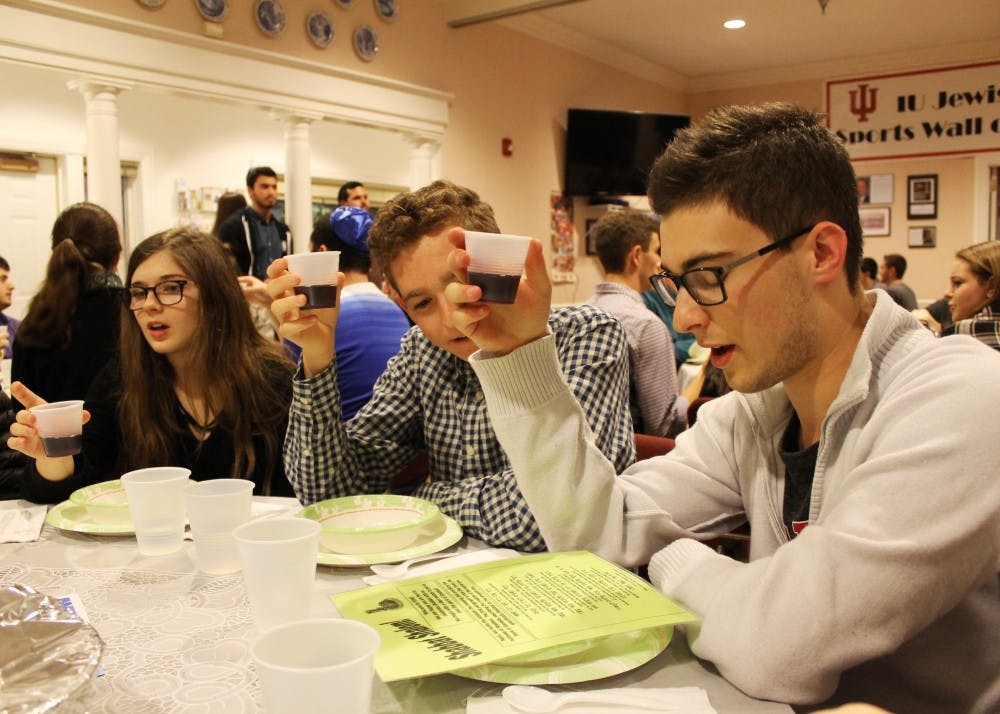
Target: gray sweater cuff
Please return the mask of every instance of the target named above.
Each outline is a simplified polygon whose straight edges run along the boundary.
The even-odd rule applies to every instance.
[[[473,354],[469,360],[483,388],[490,414],[495,418],[517,415],[543,404],[566,390],[566,385],[563,377],[553,335],[548,335],[525,345],[504,356],[493,356],[481,350]]]
[[[694,564],[707,558],[720,557],[726,557],[718,554],[708,546],[696,540],[686,538],[675,541],[652,556],[648,567],[648,571],[651,582],[661,591],[669,595],[683,580],[686,574]]]

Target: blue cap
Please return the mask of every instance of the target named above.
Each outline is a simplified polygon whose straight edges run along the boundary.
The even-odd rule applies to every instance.
[[[368,241],[368,235],[373,219],[367,210],[354,206],[340,206],[331,213],[330,222],[333,232],[343,243],[361,252],[369,253]]]

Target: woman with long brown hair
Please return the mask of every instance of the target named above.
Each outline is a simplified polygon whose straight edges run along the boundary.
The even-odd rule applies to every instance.
[[[46,458],[30,412],[19,412],[9,445],[36,460],[25,476],[25,497],[46,503],[60,500],[80,486],[116,477],[126,470],[163,464],[191,468],[194,480],[229,476],[254,480],[257,494],[293,495],[282,465],[281,451],[290,400],[293,366],[276,345],[268,344],[254,328],[224,247],[215,239],[188,227],[157,234],[137,246],[129,259],[120,336],[120,361],[103,369],[91,386],[85,405],[92,419],[84,426],[83,453],[75,457]],[[28,406],[41,401],[21,384],[14,384],[11,391]]]
[[[11,380],[21,382],[48,401],[83,398],[94,376],[116,353],[120,311],[119,298],[121,282],[115,270],[122,250],[117,224],[108,211],[94,203],[78,203],[67,207],[57,218],[52,227],[52,251],[47,267],[45,280],[31,302],[14,340]]]
[[[949,288],[945,295],[951,313],[953,324],[941,334],[965,334],[973,336],[996,350],[1000,350],[1000,241],[988,241],[967,246],[956,253],[949,279]]]

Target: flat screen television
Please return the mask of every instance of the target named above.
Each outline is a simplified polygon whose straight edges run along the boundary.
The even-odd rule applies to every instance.
[[[653,163],[673,137],[676,131],[690,124],[690,116],[634,112],[581,109],[570,108],[568,114],[564,171],[564,193],[573,196],[597,196],[642,195],[646,193],[648,173]]]

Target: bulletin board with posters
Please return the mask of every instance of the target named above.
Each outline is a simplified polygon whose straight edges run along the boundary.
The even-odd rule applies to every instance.
[[[552,252],[552,263],[551,278],[554,283],[562,283],[575,282],[576,250],[573,217],[573,198],[558,192],[553,192],[550,197],[550,237]]]

